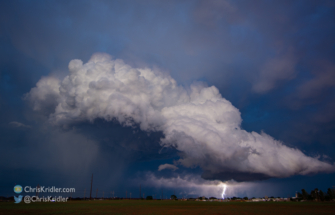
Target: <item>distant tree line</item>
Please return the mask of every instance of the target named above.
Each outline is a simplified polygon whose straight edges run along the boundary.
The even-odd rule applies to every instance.
[[[322,190],[318,190],[316,187],[314,190],[312,190],[310,194],[304,189],[301,190],[301,194],[299,191],[297,194],[297,196],[298,200],[302,200],[317,201],[330,201],[335,199],[335,190],[330,188],[329,187],[327,191],[325,194]]]

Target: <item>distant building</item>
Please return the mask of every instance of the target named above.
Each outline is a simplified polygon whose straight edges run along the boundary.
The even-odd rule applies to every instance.
[[[251,199],[252,202],[256,202],[265,201],[265,199],[257,198]]]

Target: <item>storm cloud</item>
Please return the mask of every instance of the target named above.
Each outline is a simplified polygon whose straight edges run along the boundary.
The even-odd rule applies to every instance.
[[[298,174],[303,175],[321,172],[331,172],[335,170],[334,165],[324,162],[312,157],[307,156],[298,149],[291,148],[263,132],[247,132],[241,128],[242,119],[239,110],[223,97],[215,86],[208,87],[203,83],[195,83],[187,87],[180,86],[173,78],[157,69],[143,68],[134,68],[119,59],[114,59],[107,54],[98,53],[93,55],[85,65],[81,60],[76,59],[69,62],[69,75],[62,80],[52,77],[43,77],[26,96],[34,110],[48,115],[49,122],[55,126],[68,126],[74,123],[90,121],[101,119],[108,121],[116,120],[124,126],[132,126],[139,125],[140,129],[147,132],[160,131],[164,134],[160,144],[165,147],[172,147],[180,151],[180,159],[175,164],[191,168],[197,166],[201,167],[209,178],[228,172],[233,173],[224,180],[234,179],[237,175],[241,180],[253,180],[258,178],[277,177],[287,177]],[[243,176],[244,174],[257,176],[249,178]]]

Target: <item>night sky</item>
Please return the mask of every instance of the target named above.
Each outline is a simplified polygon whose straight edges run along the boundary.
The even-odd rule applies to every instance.
[[[83,197],[85,189],[88,197],[92,172],[94,176],[93,190],[99,189],[98,196],[109,196],[111,191],[121,198],[132,192],[132,197],[138,197],[140,184],[143,194],[160,196],[163,189],[165,199],[174,193],[179,197],[221,196],[223,182],[228,185],[227,197],[292,196],[303,188],[309,191],[315,188],[324,190],[335,185],[335,1],[257,1],[206,0],[202,1],[80,1],[21,1],[0,1],[0,196],[12,196],[14,184],[33,187],[37,185],[76,188],[74,196]]]

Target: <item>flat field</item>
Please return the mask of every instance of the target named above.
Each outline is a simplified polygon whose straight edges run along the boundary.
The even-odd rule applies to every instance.
[[[295,214],[313,215],[320,214],[335,214],[335,202],[251,202],[212,202],[178,201],[158,201],[154,200],[150,201],[144,200],[116,200],[112,201],[108,200],[98,200],[94,201],[73,201],[62,203],[34,203],[26,204],[22,202],[18,204],[11,202],[0,202],[0,214],[64,214],[228,214],[281,214]]]

